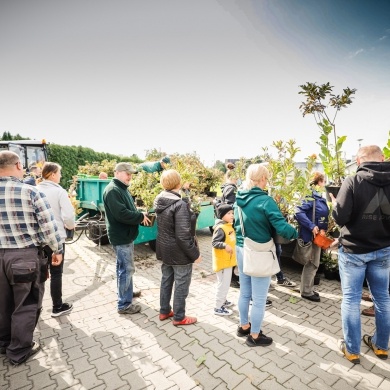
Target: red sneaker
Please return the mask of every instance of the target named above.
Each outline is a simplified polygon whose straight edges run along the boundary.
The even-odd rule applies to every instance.
[[[166,314],[159,314],[159,320],[161,321],[165,320],[174,316],[174,313],[171,309],[170,313]]]
[[[185,325],[189,325],[193,324],[197,322],[197,318],[193,317],[191,317],[185,316],[183,320],[179,321],[175,321],[175,320],[172,322],[174,326]]]

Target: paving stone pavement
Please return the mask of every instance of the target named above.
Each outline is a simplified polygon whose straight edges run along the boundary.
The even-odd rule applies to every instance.
[[[363,343],[361,364],[354,366],[343,358],[336,345],[342,334],[340,313],[341,293],[339,282],[322,279],[318,289],[321,294],[321,303],[317,304],[304,300],[293,290],[272,284],[269,295],[274,307],[267,309],[262,330],[275,340],[271,347],[248,348],[235,334],[238,322],[237,305],[232,316],[214,316],[213,308],[215,275],[211,272],[211,235],[207,228],[197,232],[204,262],[195,266],[187,304],[187,314],[198,317],[198,323],[187,327],[174,327],[170,320],[162,321],[158,319],[159,303],[160,266],[148,245],[140,244],[135,247],[136,263],[135,286],[143,291],[138,301],[142,307],[142,312],[135,315],[119,315],[116,310],[115,255],[110,245],[98,246],[83,235],[76,243],[67,246],[63,288],[64,300],[75,305],[70,315],[52,318],[49,284],[46,285],[43,311],[34,336],[42,344],[42,350],[24,365],[12,367],[4,356],[0,354],[0,389],[158,389],[218,389],[300,389],[360,389],[390,390],[390,362],[378,360]],[[283,272],[294,281],[300,280],[300,267],[287,258],[283,260]],[[362,317],[363,332],[372,334],[374,328],[374,318]],[[237,303],[239,290],[231,288],[227,299]],[[362,301],[362,308],[369,307],[370,303]]]

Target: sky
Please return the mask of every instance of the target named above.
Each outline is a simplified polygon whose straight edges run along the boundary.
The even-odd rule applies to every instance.
[[[343,148],[347,159],[355,154],[360,144],[376,144],[382,147],[387,143],[390,129],[390,0],[96,0],[0,0],[0,135],[5,131],[62,145],[80,145],[102,152],[127,155],[137,154],[143,160],[147,150],[156,149],[168,154],[196,152],[208,167],[215,161],[260,155],[263,147],[271,147],[273,141],[294,139],[301,150],[297,157],[301,161],[308,155],[319,152],[318,139],[320,133],[313,116],[303,116],[299,109],[303,97],[298,94],[300,85],[310,82],[321,84],[330,82],[334,93],[340,94],[345,87],[357,89],[353,104],[339,112],[336,121],[338,135],[348,136]]]

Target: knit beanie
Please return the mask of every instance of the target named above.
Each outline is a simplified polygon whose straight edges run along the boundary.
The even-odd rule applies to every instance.
[[[222,219],[224,215],[226,215],[229,211],[233,210],[233,208],[231,204],[225,203],[223,203],[218,206],[217,207],[217,217],[220,219]]]

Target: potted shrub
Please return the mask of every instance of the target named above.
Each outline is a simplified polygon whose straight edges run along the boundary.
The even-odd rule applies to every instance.
[[[306,84],[298,86],[302,89],[298,92],[306,97],[306,101],[301,103],[300,108],[304,116],[308,114],[313,114],[316,123],[320,129],[320,139],[317,143],[320,147],[321,151],[319,155],[324,168],[324,171],[330,183],[326,188],[328,192],[334,192],[336,197],[342,181],[345,176],[345,162],[342,158],[342,148],[347,136],[337,136],[335,122],[338,112],[352,103],[353,96],[357,89],[344,88],[342,95],[335,95],[332,93],[333,87],[328,83],[320,85],[308,82]],[[333,191],[332,187],[336,187]]]
[[[273,197],[287,222],[297,228],[297,223],[294,216],[296,209],[306,197],[311,195],[310,181],[313,168],[314,168],[317,156],[313,155],[306,159],[306,166],[303,171],[296,167],[295,158],[300,149],[296,145],[296,140],[290,140],[286,142],[282,141],[275,141],[272,145],[276,151],[276,156],[272,156],[269,152],[268,148],[263,148],[263,155],[260,157],[269,164],[267,166],[270,172],[270,177],[268,183],[269,194]],[[289,241],[279,236],[275,236],[275,243],[285,244]]]
[[[323,264],[324,273],[324,277],[329,280],[340,280],[338,264],[338,260],[337,253],[327,250],[322,252],[321,257],[321,264]]]
[[[160,183],[160,174],[156,172],[157,173],[148,173],[142,170],[134,175],[130,185],[129,190],[136,201],[137,206],[141,209],[145,210],[152,222],[150,226],[154,226],[153,225],[155,218],[155,212],[154,214],[153,204],[156,197],[162,190],[162,187]]]

